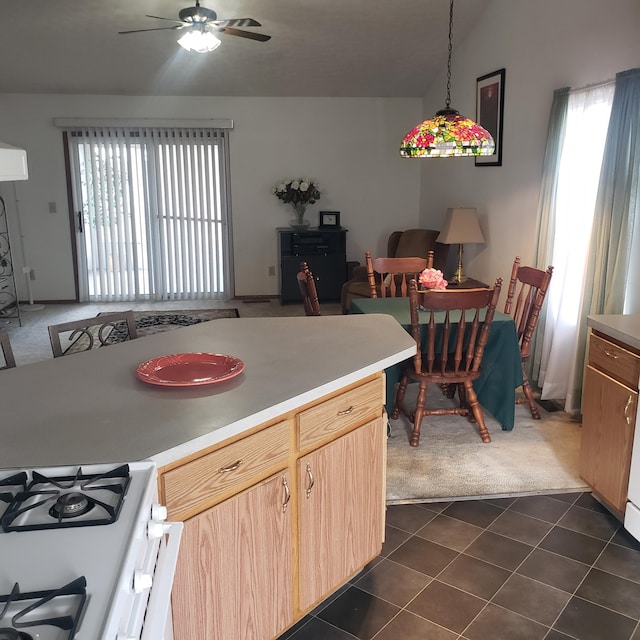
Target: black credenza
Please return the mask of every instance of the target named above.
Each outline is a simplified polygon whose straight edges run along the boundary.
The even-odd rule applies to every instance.
[[[297,282],[297,274],[300,269],[300,263],[305,261],[314,275],[319,301],[340,300],[342,286],[347,279],[346,238],[347,229],[343,228],[328,229],[311,227],[305,230],[298,230],[291,228],[278,228],[278,251],[280,259],[280,287],[281,303],[303,301]]]

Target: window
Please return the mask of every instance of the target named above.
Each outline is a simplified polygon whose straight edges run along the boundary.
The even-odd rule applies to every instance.
[[[78,268],[80,299],[94,301],[121,301],[173,299],[228,298],[231,294],[227,189],[228,148],[225,130],[212,128],[85,127],[70,129],[66,135],[69,151],[71,180],[76,214]]]

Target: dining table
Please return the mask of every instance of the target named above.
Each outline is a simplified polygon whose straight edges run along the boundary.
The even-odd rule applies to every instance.
[[[516,390],[523,382],[521,360],[516,328],[513,318],[496,310],[490,330],[481,365],[481,376],[472,383],[483,408],[499,422],[503,430],[510,431],[514,428]],[[357,298],[350,304],[350,314],[384,314],[393,316],[407,331],[411,331],[409,297]],[[405,363],[398,363],[386,369],[386,406],[388,414],[391,414],[395,400],[396,385],[400,380]],[[435,319],[436,323],[444,323],[445,312],[436,312]],[[419,312],[420,322],[428,323],[429,312]]]

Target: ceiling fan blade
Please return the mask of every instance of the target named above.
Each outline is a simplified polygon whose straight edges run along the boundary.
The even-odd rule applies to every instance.
[[[138,33],[147,31],[168,30],[174,30],[184,28],[180,25],[177,26],[157,28],[143,29],[123,31],[117,32],[120,34]]]
[[[170,21],[181,24],[184,22],[180,20],[179,20],[156,16],[146,14],[146,17],[162,20]]]
[[[222,28],[214,27],[213,30],[224,33],[230,35],[237,36],[258,41],[265,42],[271,39],[271,36],[236,29],[232,28]]]
[[[258,27],[263,26],[259,22],[251,18],[237,18],[235,19],[219,20],[211,21],[210,24],[220,27]]]

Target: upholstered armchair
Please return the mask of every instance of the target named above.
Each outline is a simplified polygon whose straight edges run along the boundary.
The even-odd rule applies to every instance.
[[[440,231],[428,229],[408,229],[410,230],[392,232],[387,243],[387,257],[419,257],[426,258],[428,251],[434,250],[434,268],[445,271],[449,246],[435,241]],[[350,305],[353,299],[370,297],[366,266],[362,265],[354,267],[351,279],[342,286],[341,296],[342,314],[348,313]]]

